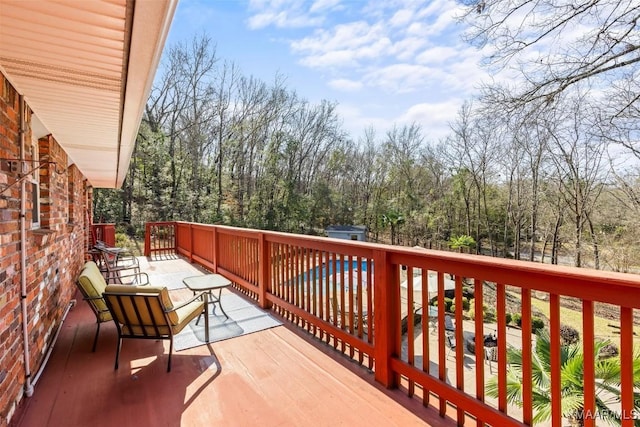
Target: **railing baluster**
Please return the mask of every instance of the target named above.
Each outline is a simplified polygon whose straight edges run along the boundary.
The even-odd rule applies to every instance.
[[[621,307],[620,312],[620,355],[621,361],[620,374],[621,407],[622,427],[633,427],[634,425],[636,416],[640,415],[635,413],[634,406],[634,388],[639,385],[634,384],[633,365],[633,308]]]
[[[583,371],[584,409],[585,414],[596,414],[595,399],[596,392],[595,387],[595,359],[598,355],[595,355],[594,344],[595,339],[594,332],[594,306],[593,302],[584,300],[582,306],[583,323],[582,326],[582,339],[584,363]],[[584,427],[595,427],[595,417],[588,416],[584,420]]]
[[[413,276],[412,269],[408,267],[407,284],[407,303],[406,301],[407,309],[407,344],[408,349],[407,354],[407,363],[413,367],[415,362],[414,335],[414,328],[413,307],[414,303],[413,298]],[[408,394],[411,398],[414,394],[415,388],[415,383],[413,379],[409,378],[408,383]]]
[[[421,305],[422,309],[421,313],[422,317],[421,319],[422,335],[422,353],[423,357],[422,362],[422,371],[430,375],[430,357],[429,340],[430,336],[429,325],[430,324],[429,317],[430,316],[429,307],[428,270],[423,268],[421,271],[421,282],[420,286],[421,292]],[[429,405],[430,393],[427,386],[423,384],[423,405]]]
[[[331,299],[333,307],[333,325],[338,327],[342,327],[341,319],[339,319],[338,314],[338,275],[336,272],[336,266],[338,262],[337,256],[335,252],[331,252],[331,265],[329,266],[331,273],[332,278],[331,282],[333,289],[333,293]],[[338,344],[337,342],[337,338],[334,338],[333,343],[333,347],[337,348]],[[344,352],[344,347],[342,349]]]
[[[348,283],[346,289],[347,289],[348,303],[349,331],[352,335],[356,329],[355,309],[354,294],[353,271],[352,267],[353,265],[353,259],[351,256],[347,256],[348,264],[342,266],[342,270],[344,274],[346,268],[347,269],[346,273],[348,277],[347,281]],[[353,346],[349,346],[349,356],[353,359],[354,351]]]
[[[311,277],[313,274],[312,253],[312,249],[305,249],[305,255],[306,265],[303,269],[303,271],[306,271],[309,276],[305,284],[303,282],[303,287],[304,303],[303,307],[306,312],[311,312]],[[306,320],[304,320],[306,330],[309,332],[311,331],[311,324]]]
[[[560,340],[560,298],[558,294],[550,293],[550,329],[551,347],[550,351],[551,363],[550,371],[551,377],[551,421],[553,426],[560,426],[562,418],[561,399],[561,389]]]
[[[463,319],[462,315],[463,309],[462,277],[456,274],[455,279],[455,333],[456,345],[455,352],[457,361],[463,361],[465,348],[463,330]],[[456,386],[458,390],[464,391],[464,363],[456,362]],[[457,404],[457,418],[460,425],[464,425],[465,414],[463,409]]]
[[[485,372],[484,361],[486,357],[484,346],[484,306],[483,293],[484,281],[475,277],[474,282],[474,311],[475,315],[474,324],[474,339],[476,363],[476,398],[483,402],[485,401],[484,394]],[[478,427],[485,425],[479,417],[477,423]],[[482,363],[478,362],[482,359]],[[492,363],[490,359],[489,363]]]
[[[310,311],[313,315],[318,316],[317,306],[318,278],[317,276],[319,272],[318,256],[318,252],[314,249],[312,252],[312,265],[313,277],[310,291],[311,305]],[[317,333],[317,328],[315,323],[312,324],[313,335],[315,336]]]
[[[368,343],[373,343],[373,337],[375,333],[374,326],[373,294],[374,290],[373,281],[373,269],[374,267],[372,258],[365,258],[366,263],[367,267],[366,274],[366,300],[368,316],[367,317]]]
[[[446,349],[445,345],[446,333],[444,325],[445,312],[444,287],[444,276],[442,271],[437,271],[437,281],[438,321],[437,319],[438,327],[438,357],[439,379],[444,382],[447,378],[446,359]],[[439,398],[439,413],[441,417],[444,417],[446,410],[446,401],[440,393]]]
[[[499,391],[498,407],[500,411],[506,414],[507,412],[507,391],[506,377],[507,373],[506,352],[506,291],[504,283],[496,283],[496,305],[497,329],[496,333],[498,341],[498,370],[498,382],[500,393]]]
[[[339,284],[340,293],[339,308],[340,322],[342,329],[347,329],[345,326],[346,319],[345,310],[345,279],[344,270],[343,266],[345,261],[344,255],[340,255],[339,260],[339,265],[334,265],[334,271],[337,276],[339,267],[340,286]],[[341,346],[341,351],[345,352],[345,343],[342,339]]]
[[[531,290],[523,288],[521,294],[521,312],[522,356],[523,400],[523,422],[530,425],[533,418],[532,397],[532,356],[531,321],[532,317],[531,302]]]

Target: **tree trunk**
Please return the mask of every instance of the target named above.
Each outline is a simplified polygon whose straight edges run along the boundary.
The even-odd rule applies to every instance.
[[[596,233],[595,232],[594,226],[589,216],[587,216],[587,220],[588,222],[589,228],[593,243],[594,266],[595,269],[599,270],[600,268],[599,249],[598,238]]]
[[[552,246],[551,263],[557,265],[558,263],[558,259],[559,243],[560,237],[559,235],[562,222],[562,216],[560,213],[556,221],[552,238]]]
[[[575,250],[574,267],[581,267],[582,261],[581,257],[582,247],[582,227],[581,225],[582,221],[580,215],[576,214],[575,217],[576,224],[575,225]]]

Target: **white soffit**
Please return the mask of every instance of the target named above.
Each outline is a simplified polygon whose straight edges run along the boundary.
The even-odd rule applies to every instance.
[[[128,168],[142,114],[178,0],[66,0],[48,1],[0,0],[0,67],[46,128],[64,149],[93,186],[111,188],[121,186]]]

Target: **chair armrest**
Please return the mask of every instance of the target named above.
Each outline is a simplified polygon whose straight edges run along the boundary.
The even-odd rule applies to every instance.
[[[131,282],[127,284],[129,284],[137,286],[145,286],[150,284],[149,277],[147,273],[145,272],[139,272],[141,273],[136,273],[123,275],[119,275],[120,280],[121,279],[129,277],[140,278],[137,282]],[[144,280],[142,279],[144,276]]]
[[[166,313],[172,312],[177,310],[202,297],[206,292],[202,292],[197,294],[189,300],[181,302],[180,304],[176,305],[170,310],[165,310]]]
[[[94,249],[101,253],[106,261],[113,265],[120,262],[132,262],[138,265],[138,261],[134,254],[128,249],[115,247],[94,246]]]
[[[139,265],[130,264],[132,265],[108,265],[106,269],[112,272],[116,272],[128,270],[132,270],[139,269]]]

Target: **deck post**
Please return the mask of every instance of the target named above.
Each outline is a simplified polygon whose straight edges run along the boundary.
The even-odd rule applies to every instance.
[[[144,256],[146,257],[150,257],[151,253],[151,223],[146,223],[145,226],[145,237]]]
[[[391,358],[397,354],[400,341],[399,286],[399,273],[390,260],[388,254],[385,250],[374,250],[374,281],[375,285],[374,296],[374,321],[376,345],[374,350],[375,362],[375,379],[387,388],[396,388],[398,384],[398,378],[391,368]]]
[[[259,273],[258,280],[259,306],[264,309],[269,309],[271,305],[267,298],[269,290],[270,276],[269,278],[270,268],[270,262],[269,245],[265,237],[265,234],[261,232],[258,237],[259,252],[258,269]]]
[[[218,261],[219,257],[218,238],[218,232],[217,234],[218,229],[217,226],[212,226],[212,243],[213,253],[211,258],[213,265],[213,273],[218,273]]]
[[[189,236],[190,241],[189,254],[189,258],[190,264],[194,262],[193,258],[194,252],[194,234],[193,223],[189,223]]]

